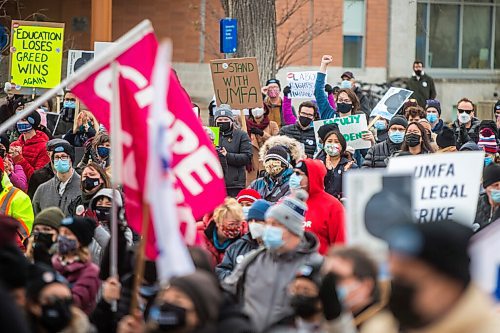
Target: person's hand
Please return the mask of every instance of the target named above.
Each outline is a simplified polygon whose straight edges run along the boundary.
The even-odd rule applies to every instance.
[[[367,131],[362,134],[362,139],[368,141],[369,141],[373,144],[375,143],[375,139],[373,133],[371,131]]]
[[[325,92],[329,94],[332,94],[334,90],[332,86],[330,84],[326,84],[325,87]]]
[[[286,86],[283,90],[284,97],[285,96],[286,96],[289,97],[287,96],[291,93],[291,89],[290,86]]]
[[[328,65],[333,61],[333,57],[330,55],[323,55],[322,59],[321,60],[321,64]]]
[[[117,333],[145,333],[146,329],[146,325],[143,319],[140,311],[137,308],[132,315],[128,315],[124,317],[119,321],[117,329]]]
[[[262,94],[267,95],[268,90],[268,86],[263,86],[261,89]]]
[[[354,163],[354,161],[349,161],[344,167],[344,171],[348,171],[352,166]]]
[[[220,152],[225,158],[227,155],[227,150],[223,147],[221,147]]]
[[[250,129],[250,131],[251,133],[259,136],[263,136],[264,135],[264,131],[258,128],[253,127],[253,128]]]
[[[109,277],[103,284],[102,288],[102,292],[103,298],[107,303],[112,303],[110,302],[116,301],[120,299],[121,288],[121,284],[120,283],[116,277]]]
[[[10,155],[14,158],[22,154],[22,148],[19,146],[11,146],[9,149],[9,151]]]
[[[5,172],[9,177],[12,172],[13,170],[13,166],[11,160],[9,158],[5,158],[4,161]]]

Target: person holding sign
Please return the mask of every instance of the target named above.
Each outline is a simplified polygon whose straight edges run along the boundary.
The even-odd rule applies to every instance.
[[[408,126],[406,130],[404,142],[403,143],[401,149],[402,152],[408,152],[413,155],[432,153],[434,152],[428,137],[425,129],[420,123],[416,122],[411,122]]]

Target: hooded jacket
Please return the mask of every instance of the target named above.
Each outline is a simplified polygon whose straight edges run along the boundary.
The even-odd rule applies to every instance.
[[[231,275],[222,282],[222,288],[234,295],[238,296],[243,303],[245,312],[249,315],[255,327],[257,332],[263,332],[274,324],[294,313],[290,305],[290,297],[288,291],[288,286],[294,278],[299,267],[313,256],[317,256],[318,240],[312,233],[305,232],[302,241],[296,249],[290,252],[279,254],[275,251],[267,249],[263,247],[249,253],[236,268]]]
[[[259,245],[257,241],[251,237],[250,233],[247,233],[231,245],[230,245],[226,251],[223,259],[221,263],[215,268],[215,272],[219,280],[219,281],[223,281],[226,277],[230,275],[234,269],[243,259],[246,254],[253,250],[257,249]]]
[[[305,218],[304,230],[314,233],[318,237],[320,245],[319,250],[319,254],[325,254],[330,246],[334,244],[343,244],[345,241],[345,231],[344,208],[340,201],[328,193],[324,189],[324,181],[327,171],[323,163],[319,160],[306,159],[304,162],[307,168],[309,181],[309,190],[308,188],[309,197],[306,203],[308,208]]]
[[[74,169],[73,174],[67,184],[63,196],[59,195],[59,187],[61,182],[56,175],[50,180],[39,186],[34,195],[32,200],[34,213],[37,214],[45,208],[55,206],[60,208],[66,216],[69,214],[68,208],[70,203],[81,194],[80,183],[80,177]]]
[[[40,131],[36,131],[36,135],[25,141],[25,136],[21,135],[18,140],[22,148],[22,154],[18,155],[13,158],[14,163],[20,165],[23,169],[25,173],[28,181],[34,172],[34,171],[44,167],[48,163],[50,162],[50,158],[47,154],[46,145],[49,139],[47,135]]]
[[[260,194],[262,198],[269,202],[278,202],[281,198],[290,194],[289,181],[290,177],[293,173],[293,169],[289,168],[283,171],[277,178],[273,178],[266,173],[266,175],[255,180],[250,184],[249,188],[256,190]]]

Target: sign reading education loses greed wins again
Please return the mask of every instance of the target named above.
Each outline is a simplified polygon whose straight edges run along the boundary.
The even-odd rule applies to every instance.
[[[11,67],[11,82],[17,86],[23,87],[44,88],[51,88],[57,86],[61,78],[61,71],[64,36],[64,24],[60,24],[50,23],[45,26],[35,25],[39,22],[31,22],[13,21],[12,28]]]

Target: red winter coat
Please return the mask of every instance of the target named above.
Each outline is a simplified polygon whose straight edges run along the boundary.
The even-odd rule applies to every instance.
[[[203,221],[197,222],[198,237],[201,241],[202,245],[200,245],[209,252],[211,256],[211,262],[214,267],[219,264],[223,260],[225,252],[229,246],[237,240],[247,232],[247,227],[246,222],[242,222],[240,236],[232,240],[231,244],[224,250],[219,250],[214,246],[213,241],[213,233],[216,226],[211,214],[204,215]]]
[[[90,260],[88,262],[84,263],[77,261],[67,265],[63,265],[58,254],[52,257],[52,264],[55,270],[56,270],[67,279],[70,284],[74,304],[89,316],[95,308],[97,294],[100,286],[99,273],[99,267]]]
[[[22,148],[22,154],[19,155],[13,158],[14,163],[20,165],[23,169],[25,173],[28,180],[28,182],[35,170],[40,169],[50,162],[50,159],[47,154],[46,145],[49,139],[45,133],[37,130],[35,136],[28,140],[24,139],[24,134],[20,136],[18,140],[14,144],[19,144]]]
[[[320,242],[319,253],[324,255],[332,244],[343,244],[345,241],[345,227],[344,208],[340,201],[328,193],[324,189],[324,179],[327,172],[323,163],[319,160],[305,159],[304,162],[307,168],[309,183],[309,197],[306,203],[308,208],[305,218],[304,230],[314,233],[318,238]]]

